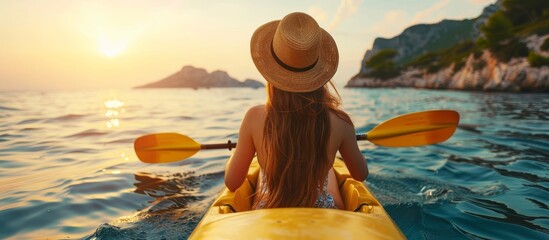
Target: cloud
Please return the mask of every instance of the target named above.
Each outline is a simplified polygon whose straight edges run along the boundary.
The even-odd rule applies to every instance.
[[[406,16],[406,12],[402,10],[398,10],[392,10],[386,13],[383,20],[389,23],[396,23],[400,21]]]
[[[495,2],[495,0],[469,0],[470,3],[480,5],[487,5]]]
[[[371,29],[373,34],[377,36],[386,37],[390,37],[396,35],[402,31],[402,29],[408,25],[407,16],[406,12],[404,10],[400,10],[391,10],[386,13],[385,14],[382,21],[374,25]]]
[[[311,6],[308,11],[308,12],[313,18],[319,22],[322,22],[326,20],[327,19],[327,15],[325,11],[322,9],[316,6]]]
[[[414,18],[410,21],[410,25],[421,23],[425,23],[427,21],[435,21],[439,19],[442,15],[439,11],[447,5],[451,1],[449,0],[443,0],[438,2],[430,7],[419,12],[415,14]]]
[[[387,38],[392,37],[396,35],[401,33],[404,29],[412,25],[429,22],[435,22],[440,20],[444,18],[444,12],[440,11],[443,9],[450,3],[450,0],[442,0],[437,2],[429,7],[420,11],[416,13],[411,17],[403,10],[398,9],[389,11],[385,13],[383,19],[379,22],[372,26],[371,30],[374,35]]]
[[[328,30],[333,30],[337,28],[341,23],[343,21],[356,13],[357,10],[362,1],[363,0],[340,0],[340,3],[336,12],[336,14],[333,18],[329,26],[328,25]]]

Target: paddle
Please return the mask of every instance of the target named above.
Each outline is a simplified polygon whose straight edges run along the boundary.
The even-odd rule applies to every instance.
[[[448,110],[430,110],[402,115],[383,122],[365,134],[357,135],[357,140],[367,140],[377,145],[389,147],[406,147],[428,145],[443,142],[453,135],[459,122],[459,115],[456,111]],[[151,163],[165,163],[179,161],[190,157],[202,149],[231,149],[236,147],[236,143],[229,142],[221,144],[200,144],[187,136],[176,133],[157,133],[142,136],[136,139],[134,143],[134,148],[138,157],[142,162]]]

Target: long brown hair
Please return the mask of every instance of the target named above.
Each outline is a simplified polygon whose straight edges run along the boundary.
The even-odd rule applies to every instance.
[[[298,93],[283,91],[267,83],[268,98],[266,105],[267,114],[263,131],[263,147],[265,151],[264,181],[266,191],[259,191],[255,201],[254,208],[261,202],[262,208],[290,207],[313,207],[319,194],[319,189],[323,189],[325,177],[331,166],[327,156],[327,147],[330,135],[330,112],[334,112],[338,117],[352,124],[348,115],[339,108],[341,104],[338,92],[330,81],[330,83],[338,96],[331,95],[326,83],[323,87],[312,92]]]

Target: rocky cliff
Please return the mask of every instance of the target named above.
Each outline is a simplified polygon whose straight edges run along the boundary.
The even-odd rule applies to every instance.
[[[407,87],[441,89],[492,91],[526,91],[549,92],[549,51],[546,45],[549,41],[548,15],[538,9],[546,9],[547,2],[532,2],[526,9],[521,3],[504,0],[499,0],[486,8],[479,17],[460,21],[452,20],[444,20],[436,24],[422,24],[409,27],[399,35],[390,39],[379,38],[375,40],[372,49],[367,51],[361,65],[359,73],[349,80],[346,87]],[[526,15],[516,9],[522,9]],[[496,38],[506,36],[504,40]]]
[[[204,69],[191,66],[184,66],[181,70],[161,80],[140,86],[135,87],[138,88],[207,88],[230,87],[246,87],[257,88],[264,87],[264,84],[258,81],[250,79],[247,79],[243,82],[237,80],[231,77],[225,71],[214,71],[209,73]]]
[[[395,49],[398,53],[394,60],[398,64],[405,64],[411,60],[427,52],[431,52],[450,47],[465,40],[477,39],[480,35],[480,26],[485,22],[487,18],[501,7],[501,1],[494,3],[485,8],[480,16],[474,19],[456,20],[444,20],[435,24],[420,24],[412,26],[406,29],[399,35],[389,39],[383,38],[375,38],[372,49],[367,50],[361,64],[361,68],[358,75],[365,75],[368,71],[365,63],[373,56],[383,49]]]
[[[486,50],[477,58],[472,54],[468,57],[464,66],[459,71],[454,71],[453,65],[434,73],[429,73],[425,70],[421,70],[416,68],[410,68],[402,72],[400,76],[393,78],[383,80],[372,78],[354,78],[349,81],[346,87],[366,87],[370,88],[381,87],[407,87],[437,89],[469,90],[486,91],[504,91],[519,92],[523,91],[542,92],[549,92],[549,67],[532,67],[526,58],[515,58],[506,63],[498,61],[488,50]],[[544,36],[532,36],[526,40],[529,48],[534,51],[545,57],[549,57],[549,51],[541,51],[540,46],[549,36],[549,34]]]

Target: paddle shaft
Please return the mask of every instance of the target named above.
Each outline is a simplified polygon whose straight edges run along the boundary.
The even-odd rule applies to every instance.
[[[203,149],[227,149],[231,150],[234,148],[236,148],[236,144],[238,143],[232,143],[229,139],[227,143],[219,144],[201,144],[200,148]]]
[[[451,124],[445,124],[443,125],[431,126],[420,128],[416,128],[410,129],[406,131],[401,131],[381,133],[371,137],[368,136],[368,134],[362,134],[356,135],[356,141],[368,140],[372,140],[401,135],[414,133],[443,128],[452,127],[454,126]],[[227,149],[231,150],[236,147],[237,143],[233,143],[229,139],[227,143],[217,144],[202,144],[200,149]]]
[[[209,149],[227,149],[231,150],[234,148],[236,148],[237,143],[232,143],[229,139],[227,143],[213,144],[202,144],[200,145],[200,149],[206,150]],[[356,139],[359,140],[368,140],[366,133],[361,135],[356,135]]]

